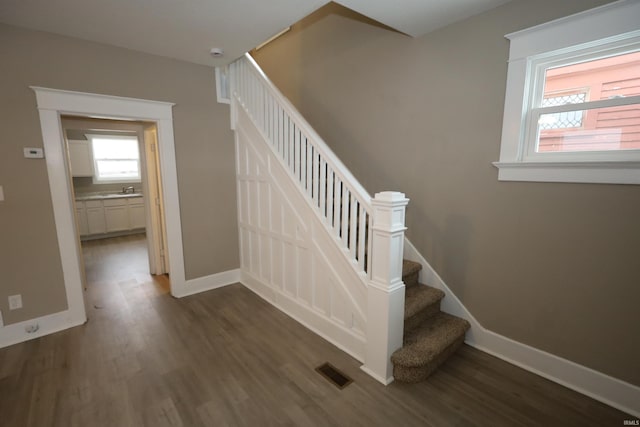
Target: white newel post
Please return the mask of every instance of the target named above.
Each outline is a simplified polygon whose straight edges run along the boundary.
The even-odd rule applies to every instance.
[[[409,201],[402,192],[382,192],[376,194],[372,201],[373,215],[371,257],[371,281],[368,288],[367,338],[365,360],[362,369],[384,384],[388,384],[393,381],[390,357],[393,352],[402,346],[403,332],[405,288],[402,278],[402,267],[405,224],[405,209]]]

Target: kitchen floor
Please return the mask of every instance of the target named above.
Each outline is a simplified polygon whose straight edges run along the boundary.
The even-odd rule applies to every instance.
[[[141,283],[152,281],[154,276],[149,274],[148,253],[146,234],[141,233],[131,235],[102,239],[82,241],[82,249],[88,286],[98,286],[106,281],[119,281],[127,279],[134,279]]]

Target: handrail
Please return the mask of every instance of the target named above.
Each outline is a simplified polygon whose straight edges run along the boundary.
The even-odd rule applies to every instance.
[[[280,91],[271,81],[249,53],[245,53],[244,59],[248,61],[253,66],[252,71],[257,74],[263,79],[263,83],[267,86],[272,94],[278,101],[282,105],[288,110],[288,114],[293,117],[295,121],[305,132],[310,138],[316,141],[318,150],[326,160],[334,166],[336,171],[340,174],[343,181],[348,182],[354,192],[358,195],[361,202],[366,203],[370,212],[372,197],[331,149],[304,118],[297,109]]]
[[[335,237],[350,254],[352,261],[358,265],[361,272],[369,273],[368,258],[372,222],[372,198],[369,194],[292,104],[276,87],[268,78],[249,54],[231,64],[231,94],[242,108],[249,114],[258,128],[270,142],[272,150],[282,162],[301,189],[308,197]]]

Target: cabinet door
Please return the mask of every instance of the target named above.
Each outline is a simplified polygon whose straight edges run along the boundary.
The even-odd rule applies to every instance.
[[[125,204],[121,206],[105,206],[104,210],[106,222],[106,226],[107,232],[112,232],[128,230],[129,226],[128,208],[125,202]]]
[[[69,154],[71,173],[73,177],[89,177],[93,176],[93,161],[91,153],[91,147],[89,141],[75,140],[69,140],[68,142]]]
[[[104,211],[104,207],[95,207],[91,208],[87,207],[86,211],[88,230],[89,234],[101,234],[106,232],[106,227]]]
[[[86,212],[86,210],[83,202],[76,202],[76,215],[79,234],[81,236],[85,236],[89,234],[89,230]]]
[[[138,229],[146,227],[146,219],[145,214],[144,203],[143,198],[128,198],[129,204],[129,213],[130,225],[131,229]]]

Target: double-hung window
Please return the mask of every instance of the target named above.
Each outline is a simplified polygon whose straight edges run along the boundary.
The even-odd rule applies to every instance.
[[[506,36],[511,40],[500,161],[494,163],[499,169],[499,180],[640,184],[640,20],[640,2],[621,1]]]
[[[90,141],[92,149],[94,165],[94,183],[139,182],[141,179],[141,172],[138,139],[134,136],[92,135],[86,135]]]

